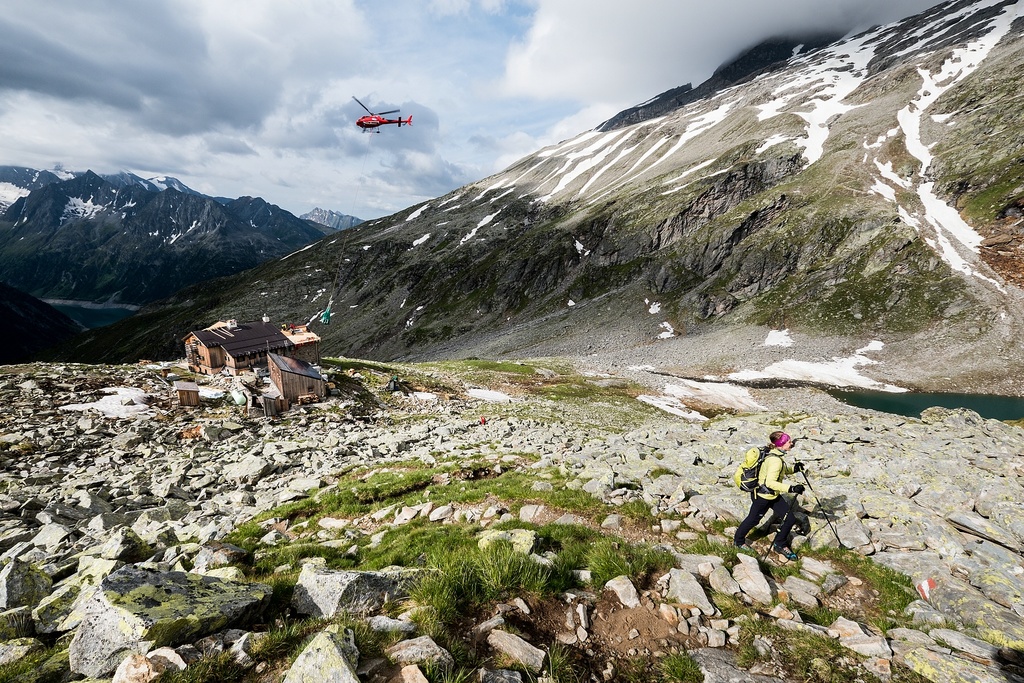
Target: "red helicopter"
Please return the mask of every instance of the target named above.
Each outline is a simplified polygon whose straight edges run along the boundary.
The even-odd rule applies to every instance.
[[[368,114],[357,119],[356,125],[365,131],[379,128],[382,125],[388,124],[407,125],[411,125],[412,119],[411,115],[406,119],[399,118],[395,119],[389,119],[384,117],[388,114],[397,113],[398,109],[379,113],[375,113],[368,109],[363,103],[353,96],[353,99],[358,103],[366,110]]]

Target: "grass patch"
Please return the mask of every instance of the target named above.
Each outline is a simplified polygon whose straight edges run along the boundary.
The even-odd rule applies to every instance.
[[[658,670],[662,679],[668,683],[703,683],[704,675],[698,663],[686,653],[668,655],[658,663]]]
[[[480,552],[476,558],[476,570],[481,581],[484,600],[489,602],[503,600],[515,594],[528,593],[540,593],[545,591],[550,573],[549,569],[525,555],[514,550],[511,544],[506,542],[495,542]]]
[[[579,666],[577,660],[579,656],[575,651],[559,643],[554,643],[548,651],[548,663],[549,669],[548,674],[553,683],[584,683],[588,680],[583,668]]]
[[[891,628],[899,626],[911,626],[912,619],[904,613],[905,607],[919,597],[910,578],[885,566],[875,563],[868,558],[848,550],[831,548],[821,550],[821,555],[831,561],[835,567],[846,574],[859,577],[878,593],[878,599],[873,602],[875,608],[865,613],[865,621],[884,633]]]
[[[360,570],[373,570],[391,566],[423,567],[429,565],[429,558],[436,548],[443,548],[462,555],[476,547],[475,531],[467,525],[440,525],[420,518],[409,523],[387,531],[376,547],[371,547],[367,544],[360,547],[358,565]]]
[[[617,509],[618,513],[636,522],[651,525],[657,518],[651,512],[651,506],[642,500],[636,499],[628,502],[624,504]]]
[[[430,630],[437,631],[439,626],[457,621],[461,616],[479,611],[486,605],[514,596],[552,592],[548,582],[551,575],[549,568],[516,551],[506,542],[496,542],[482,550],[476,547],[457,549],[442,546],[431,554],[426,564],[429,571],[411,590],[411,598],[416,605],[429,607],[427,621],[435,621]]]
[[[663,572],[674,566],[674,557],[666,551],[657,550],[647,545],[633,545],[618,541],[612,538],[603,537],[591,546],[587,554],[587,564],[592,574],[592,585],[602,586],[610,580],[618,576],[624,575],[632,577],[642,584],[652,575],[658,572]]]
[[[161,683],[206,683],[210,681],[218,681],[218,683],[234,683],[243,680],[246,673],[246,668],[234,661],[230,652],[224,652],[219,654],[206,656],[191,664],[183,671],[168,671],[160,676]]]

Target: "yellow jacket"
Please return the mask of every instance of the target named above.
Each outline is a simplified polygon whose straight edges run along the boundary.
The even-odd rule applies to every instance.
[[[783,477],[793,473],[792,467],[786,464],[783,459],[785,453],[779,449],[773,448],[766,457],[761,466],[759,473],[759,486],[757,490],[757,496],[763,499],[770,500],[776,499],[780,493],[785,493],[789,492],[789,486],[782,482]]]

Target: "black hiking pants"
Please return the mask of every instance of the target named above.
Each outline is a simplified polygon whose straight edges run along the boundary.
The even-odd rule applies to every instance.
[[[784,496],[780,495],[770,500],[755,496],[747,516],[741,523],[734,534],[734,543],[738,545],[746,544],[746,536],[763,517],[769,509],[773,511],[773,517],[782,521],[774,540],[774,545],[781,547],[788,547],[788,537],[796,520],[795,515],[791,514],[790,503]]]

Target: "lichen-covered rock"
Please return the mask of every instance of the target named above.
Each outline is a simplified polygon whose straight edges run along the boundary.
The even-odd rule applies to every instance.
[[[942,613],[956,616],[965,625],[974,628],[978,634],[993,643],[1016,649],[1024,649],[1024,619],[1016,613],[1004,608],[989,600],[979,591],[968,584],[950,576],[938,578],[936,587],[931,590],[929,602]]]
[[[328,570],[320,562],[305,562],[293,594],[292,605],[299,613],[317,617],[332,617],[341,612],[360,615],[368,615],[377,612],[389,601],[402,600],[408,596],[408,591],[420,574],[420,570],[400,568],[388,568],[380,571],[368,572]]]
[[[302,651],[286,674],[283,683],[360,683],[354,666],[345,654],[346,646],[340,635],[324,631],[316,635]]]
[[[903,661],[910,669],[931,681],[969,681],[973,683],[1006,683],[1010,680],[997,671],[981,664],[955,655],[938,652],[925,648],[918,648],[904,654]]]
[[[966,653],[978,662],[990,664],[996,661],[999,655],[999,649],[991,644],[954,630],[942,628],[930,630],[929,636],[936,641],[955,650]]]
[[[1013,534],[978,514],[967,510],[958,510],[946,516],[946,520],[956,528],[1019,552],[1021,548]]]
[[[127,566],[105,578],[96,592],[82,608],[85,616],[71,643],[69,651],[72,671],[94,677],[103,676],[114,670],[124,656],[131,653],[144,653],[154,646],[176,645],[245,621],[259,613],[272,593],[270,586],[225,581],[183,572],[164,572]]]
[[[17,661],[33,653],[42,651],[46,648],[42,642],[34,638],[17,638],[0,642],[0,666]]]
[[[1005,570],[1016,565],[1008,564],[999,566],[985,566],[974,569],[970,572],[969,579],[971,585],[978,589],[989,599],[998,604],[1011,609],[1024,604],[1024,576],[1015,576]]]
[[[534,530],[522,529],[492,530],[488,529],[479,534],[478,545],[481,549],[486,549],[496,543],[504,541],[510,543],[516,552],[528,555],[533,551],[537,540],[537,534]]]
[[[545,657],[545,652],[529,643],[517,635],[500,630],[494,630],[488,636],[487,642],[492,648],[520,664],[535,674],[539,673],[543,668]]]
[[[5,561],[0,573],[0,609],[9,609],[24,606],[34,607],[51,591],[52,581],[44,572],[32,565],[17,559],[11,559]]]
[[[454,666],[454,659],[448,651],[436,644],[430,636],[422,636],[417,638],[401,641],[386,649],[385,653],[392,662],[399,664],[420,664],[432,666],[443,672],[450,671]]]
[[[50,633],[70,631],[76,628],[85,617],[82,607],[99,588],[89,584],[66,583],[61,586],[42,601],[32,612],[32,617],[38,633]]]

